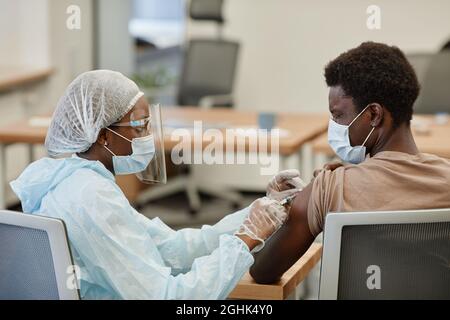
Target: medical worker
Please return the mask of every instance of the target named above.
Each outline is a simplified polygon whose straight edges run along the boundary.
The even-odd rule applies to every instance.
[[[11,186],[21,201],[24,212],[62,219],[67,227],[70,245],[74,260],[80,271],[79,283],[81,297],[85,299],[225,299],[254,261],[251,252],[260,249],[264,243],[288,218],[287,210],[275,200],[278,194],[284,197],[295,191],[298,172],[284,172],[276,176],[268,186],[268,197],[258,199],[247,208],[227,216],[215,225],[194,229],[172,230],[158,218],[149,219],[139,213],[132,207],[115,181],[114,175],[136,174],[144,182],[164,182],[166,176],[160,114],[157,108],[151,108],[135,83],[118,72],[99,70],[82,73],[69,86],[57,105],[45,142],[46,149],[52,158],[43,158],[29,165],[17,180],[11,182]]]

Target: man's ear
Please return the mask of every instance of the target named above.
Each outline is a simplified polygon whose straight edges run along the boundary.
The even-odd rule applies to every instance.
[[[369,107],[371,114],[371,118],[370,125],[373,127],[377,127],[381,125],[383,121],[384,117],[384,109],[380,104],[376,103],[373,103],[369,105]]]

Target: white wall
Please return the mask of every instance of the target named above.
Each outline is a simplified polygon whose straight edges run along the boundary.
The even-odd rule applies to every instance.
[[[48,0],[38,0],[36,1],[22,0],[17,1],[19,8],[19,16],[17,21],[19,21],[18,25],[20,29],[20,48],[19,57],[21,64],[46,67],[50,64],[49,57],[50,44],[49,41],[49,15]]]
[[[242,41],[241,58],[236,82],[237,107],[244,109],[324,112],[328,109],[327,90],[323,78],[323,68],[326,63],[342,52],[355,46],[364,41],[371,40],[394,44],[407,52],[414,51],[436,51],[446,39],[450,37],[450,1],[446,0],[376,0],[337,0],[227,0],[225,8],[227,23],[224,36]],[[381,30],[370,30],[366,28],[367,8],[371,3],[381,7]],[[191,22],[188,27],[190,37],[215,35],[215,28],[200,22]]]
[[[97,26],[98,34],[96,38],[97,52],[97,68],[102,69],[109,69],[121,72],[129,76],[134,70],[134,49],[132,39],[128,29],[128,25],[130,20],[132,11],[131,0],[98,0],[98,15],[95,22]]]
[[[48,0],[33,0],[35,1],[19,0],[14,1],[6,0],[0,0],[0,64],[19,65],[48,66],[49,43],[48,34]]]
[[[23,107],[24,99],[31,107],[28,114],[47,112],[53,110],[59,97],[63,92],[68,83],[78,74],[91,69],[93,63],[92,0],[18,0],[14,1],[6,0],[0,0],[0,62],[0,66],[13,67],[13,66],[52,67],[55,71],[46,84],[41,84],[14,92],[0,93],[0,115],[5,112],[6,116],[25,113],[19,110]],[[68,17],[66,10],[68,6],[74,4],[80,6],[81,12],[81,30],[70,30],[66,28],[66,21]],[[10,103],[13,96],[24,96],[25,92],[28,97],[15,99],[15,103]],[[3,123],[4,118],[0,117],[0,123]]]
[[[75,77],[81,73],[92,69],[94,56],[93,51],[93,44],[94,40],[93,31],[93,0],[49,0],[49,5],[50,51],[50,64],[54,67],[56,72],[51,79],[51,89],[48,93],[51,95],[48,107],[52,110],[67,86]],[[66,27],[66,22],[69,15],[65,12],[70,5],[76,5],[80,7],[81,13],[81,29],[77,29],[71,30]]]
[[[0,9],[1,7],[0,16],[0,61],[4,62],[8,61],[9,63],[14,64],[18,61],[19,57],[19,50],[20,44],[17,38],[19,34],[19,29],[14,27],[14,32],[11,32],[11,26],[15,26],[19,13],[19,7],[13,1],[5,0],[0,0]]]
[[[63,93],[67,85],[80,73],[91,69],[93,64],[92,0],[0,0],[0,66],[10,66],[53,67],[55,71],[47,81],[7,92],[0,92],[0,125],[8,124],[38,114],[48,114],[53,111],[59,98]],[[28,155],[26,147],[20,145],[14,145],[7,148],[7,181],[14,180],[27,164]],[[67,30],[66,25],[67,15],[66,10],[69,5],[78,5],[81,10],[81,30]],[[12,192],[8,187],[7,201],[13,200]],[[42,156],[44,152],[42,147],[37,147],[37,156]]]

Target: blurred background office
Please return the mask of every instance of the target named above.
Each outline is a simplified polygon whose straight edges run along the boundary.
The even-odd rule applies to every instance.
[[[288,114],[326,114],[328,109],[328,91],[323,78],[323,66],[339,54],[365,41],[372,40],[399,46],[408,56],[416,70],[423,88],[415,108],[420,113],[441,114],[450,111],[450,2],[446,0],[377,0],[376,5],[380,8],[381,28],[369,29],[366,23],[370,14],[366,10],[374,2],[365,0],[323,1],[301,0],[54,0],[0,0],[0,128],[30,118],[35,126],[45,126],[47,121],[43,116],[50,115],[67,85],[80,73],[94,69],[111,69],[119,71],[135,80],[152,102],[168,106],[194,106],[205,109],[213,109],[217,106],[255,113],[270,112]],[[166,190],[138,198],[147,190],[132,177],[121,179],[121,187],[144,215],[160,217],[175,228],[215,222],[235,208],[249,203],[263,192],[269,177],[260,175],[257,165],[199,165],[194,168],[178,167],[170,164],[169,184],[179,180]],[[4,138],[1,164],[5,176],[0,177],[4,187],[6,207],[21,210],[7,183],[18,176],[30,159],[45,156],[44,148],[37,142],[31,147]],[[289,156],[281,167],[302,167],[299,162],[311,156],[311,148],[305,148],[302,155]],[[71,28],[68,24],[78,12],[80,17],[78,29],[75,21]],[[301,172],[308,178],[312,172]],[[298,132],[303,129],[299,123]]]

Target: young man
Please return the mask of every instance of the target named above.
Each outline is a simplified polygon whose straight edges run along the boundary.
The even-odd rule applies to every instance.
[[[294,263],[303,255],[315,238],[323,229],[326,215],[330,212],[421,209],[450,207],[450,161],[430,154],[420,153],[415,144],[410,126],[413,110],[413,105],[419,93],[419,85],[414,71],[404,55],[398,48],[379,43],[367,42],[342,54],[325,67],[325,80],[329,88],[329,110],[331,114],[328,132],[328,139],[331,146],[336,153],[346,164],[342,166],[332,166],[320,172],[308,186],[300,192],[293,202],[288,222],[276,233],[257,256],[255,263],[251,269],[251,274],[257,282],[264,283],[274,282]]]

